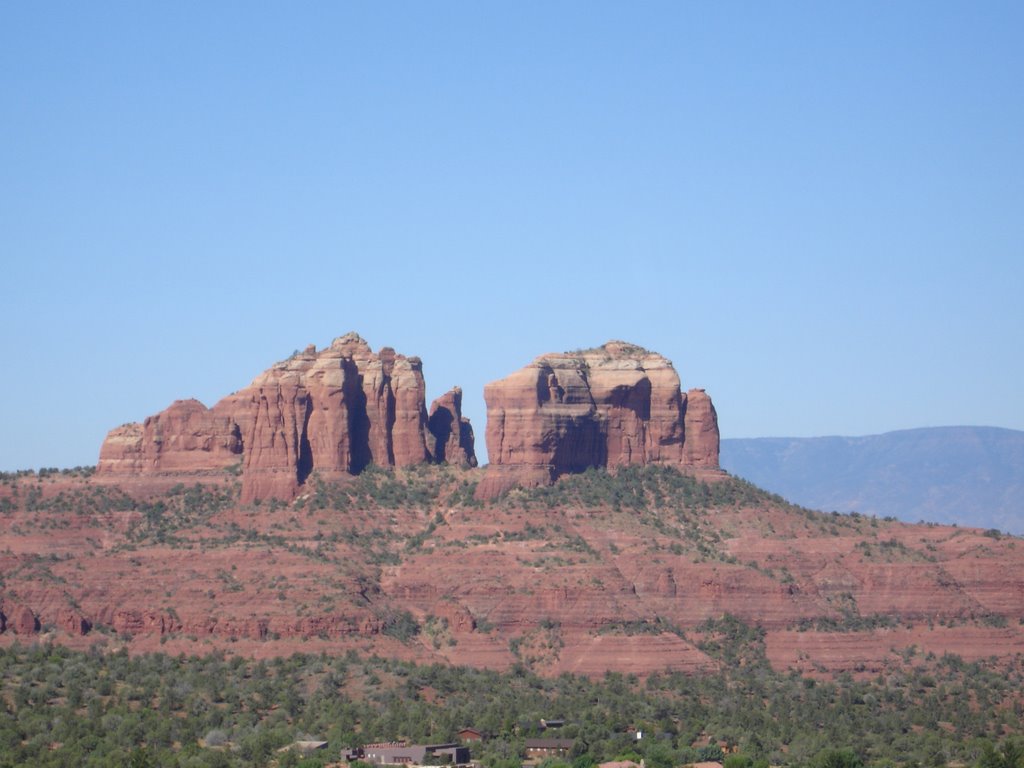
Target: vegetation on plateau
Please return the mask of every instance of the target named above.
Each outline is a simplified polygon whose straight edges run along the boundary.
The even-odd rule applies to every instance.
[[[111,642],[99,625],[93,651],[79,652],[43,643],[0,650],[0,766],[166,766],[171,767],[299,765],[300,757],[276,750],[306,736],[330,741],[326,755],[300,759],[308,767],[337,758],[340,748],[378,741],[445,742],[467,725],[485,732],[487,739],[472,751],[486,768],[514,768],[541,718],[566,720],[559,734],[576,744],[565,762],[550,761],[542,768],[584,768],[615,758],[643,759],[649,768],[672,768],[695,760],[723,758],[726,768],[940,768],[1022,768],[1023,656],[992,666],[907,649],[905,663],[874,677],[820,679],[772,670],[766,659],[764,630],[727,615],[684,627],[699,649],[720,663],[718,672],[696,677],[664,672],[641,679],[610,672],[597,681],[565,674],[551,679],[534,674],[531,660],[556,653],[562,640],[558,620],[542,618],[533,632],[508,638],[518,663],[508,673],[362,657],[303,654],[256,662],[218,652],[205,656],[131,655]],[[352,610],[376,602],[381,633],[400,642],[452,647],[456,643],[444,619],[421,617],[380,597],[383,568],[514,541],[519,563],[545,574],[606,558],[684,556],[691,561],[754,569],[784,584],[793,579],[787,567],[733,555],[728,541],[738,530],[773,535],[854,536],[850,557],[869,563],[932,563],[937,556],[930,538],[897,538],[895,521],[804,510],[733,477],[707,483],[673,469],[652,466],[570,475],[551,487],[512,491],[487,508],[486,521],[478,522],[473,474],[446,467],[367,471],[349,480],[329,483],[313,475],[297,500],[239,506],[236,480],[212,486],[180,484],[157,498],[136,499],[113,487],[89,482],[90,468],[73,470],[80,483],[60,484],[57,470],[0,475],[0,516],[11,538],[68,528],[85,532],[45,553],[6,550],[1,584],[10,598],[27,583],[72,593],[80,557],[112,557],[126,580],[145,566],[143,555],[181,548],[219,556],[238,551],[266,554],[257,573],[226,560],[205,585],[219,593],[250,592],[283,603],[296,595],[295,614]],[[899,616],[859,612],[851,594],[839,593],[831,614],[800,620],[793,630],[865,632],[899,627]],[[607,624],[599,632],[632,635],[684,634],[684,629],[662,616]],[[995,532],[975,545],[975,556],[1017,544]],[[287,553],[302,564],[287,580],[271,567]],[[121,540],[101,547],[97,532],[114,530],[113,518],[122,526]],[[1006,626],[1005,615],[942,618]],[[631,538],[586,537],[593,529],[629,530]],[[478,615],[477,632],[498,631]]]
[[[568,724],[557,734],[576,743],[565,764],[551,760],[545,768],[590,768],[594,763],[615,758],[643,758],[650,768],[667,768],[702,759],[726,759],[726,768],[759,768],[768,764],[814,768],[920,768],[957,764],[987,768],[1021,768],[1022,668],[998,674],[953,656],[936,659],[933,665],[863,681],[845,677],[833,682],[774,672],[759,662],[759,631],[727,618],[706,628],[715,632],[705,649],[735,662],[716,675],[653,674],[645,680],[610,672],[597,681],[566,674],[554,679],[539,678],[520,665],[507,674],[439,665],[427,666],[350,654],[340,657],[298,655],[257,662],[218,653],[201,657],[84,652],[44,644],[0,650],[0,766],[163,766],[174,767],[299,765],[300,757],[276,752],[299,738],[320,738],[331,743],[324,756],[302,759],[302,766],[317,766],[337,758],[340,747],[394,739],[434,743],[455,739],[458,729],[472,725],[488,737],[472,750],[487,768],[518,767],[525,739],[540,735],[539,719],[564,719]]]

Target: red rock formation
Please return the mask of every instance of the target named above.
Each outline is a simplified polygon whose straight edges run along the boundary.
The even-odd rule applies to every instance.
[[[308,433],[308,424],[315,410],[310,390],[321,388],[311,382],[309,373],[317,361],[316,349],[310,347],[303,352],[275,365],[255,379],[250,386],[218,403],[213,410],[230,412],[240,427],[243,439],[243,499],[247,501],[272,497],[291,499],[300,484],[305,481],[312,469],[312,451]],[[324,431],[330,434],[337,420],[345,415],[328,400],[320,404],[321,409],[333,413],[334,418],[324,425]],[[323,469],[329,472],[336,468],[336,457],[325,457]]]
[[[702,389],[682,395],[677,373],[668,359],[625,342],[612,341],[599,348],[581,352],[543,355],[524,368],[485,387],[488,416],[486,436],[490,460],[489,473],[480,486],[478,496],[488,499],[515,485],[535,485],[550,482],[562,474],[580,472],[588,468],[657,463],[705,469],[718,469],[718,428],[714,407]]]
[[[34,611],[26,605],[20,605],[14,607],[7,616],[7,628],[13,630],[15,634],[23,635],[34,634],[38,632],[40,628],[40,622]]]
[[[371,403],[375,405],[370,418],[371,446],[380,446],[372,455],[387,458],[376,463],[401,467],[419,464],[428,460],[424,378],[420,358],[414,357],[406,358],[395,354],[392,348],[383,348],[380,353],[380,359],[371,363],[364,374],[364,390],[367,395],[368,410]]]
[[[462,394],[461,388],[455,387],[432,402],[429,413],[428,426],[433,445],[431,452],[436,461],[472,466],[477,464],[474,447],[474,435],[469,419],[463,417],[461,412]]]
[[[237,463],[242,449],[241,438],[238,428],[230,416],[217,414],[209,410],[199,400],[178,400],[161,413],[147,418],[142,424],[127,424],[112,431],[101,448],[100,465],[104,471],[127,472],[188,471],[199,469],[219,469]]]
[[[461,636],[473,632],[476,628],[476,623],[472,615],[465,607],[448,600],[441,600],[433,607],[432,614],[447,623],[447,627],[452,634]]]
[[[110,432],[100,451],[99,474],[150,474],[223,470],[239,464],[242,470],[242,501],[275,497],[289,500],[314,470],[327,477],[359,472],[369,465],[402,467],[429,461],[436,439],[428,432],[424,382],[420,359],[402,356],[386,346],[376,355],[359,335],[350,332],[319,352],[312,346],[275,365],[255,379],[249,387],[227,397],[208,410],[196,400],[178,401],[165,411],[139,424],[124,425]]]
[[[121,609],[115,612],[110,624],[116,632],[124,634],[133,634],[141,632],[152,632],[163,633],[166,627],[167,617],[151,611]]]
[[[90,621],[82,616],[80,612],[70,609],[66,609],[59,612],[58,621],[58,625],[65,630],[68,634],[80,636],[85,635],[91,630],[92,626]]]
[[[703,389],[690,389],[684,399],[684,430],[686,438],[684,442],[684,465],[710,469],[719,469],[719,460],[720,438],[716,412],[710,398]]]
[[[86,478],[27,476],[0,488],[7,500],[0,563],[5,582],[0,608],[9,618],[0,646],[9,646],[42,624],[55,642],[83,649],[97,642],[138,652],[191,653],[220,648],[259,658],[320,650],[342,656],[348,649],[390,657],[505,669],[536,655],[535,670],[552,676],[568,670],[600,676],[609,669],[643,674],[670,669],[692,672],[718,665],[694,644],[708,638],[702,622],[728,614],[764,630],[768,656],[775,668],[877,674],[916,648],[915,664],[930,652],[1011,665],[1024,647],[1024,566],[1018,537],[993,538],[980,529],[905,524],[860,516],[810,514],[768,497],[720,504],[711,499],[652,498],[642,515],[595,500],[579,506],[554,503],[471,505],[451,501],[465,479],[460,472],[415,472],[420,488],[441,488],[432,506],[398,504],[341,515],[333,510],[223,509],[211,519],[178,529],[170,542],[139,534],[139,512],[93,505],[113,486],[130,490],[138,484]],[[421,633],[403,643],[388,633],[389,619],[407,612],[420,624]],[[225,538],[222,531],[232,522],[245,524],[257,537]],[[380,566],[384,551],[398,553],[401,560]],[[377,539],[384,518],[388,527],[386,550]]]

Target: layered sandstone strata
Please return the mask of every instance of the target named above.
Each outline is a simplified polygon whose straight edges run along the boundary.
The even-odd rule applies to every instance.
[[[162,412],[146,419],[142,424],[134,423],[126,424],[111,431],[101,447],[99,462],[100,471],[119,473],[138,473],[226,468],[238,462],[242,451],[241,434],[238,425],[229,414],[213,412],[195,399],[177,401]]]
[[[440,398],[434,409],[447,408],[452,416],[446,426],[439,417],[437,434],[431,432],[425,405],[425,387],[421,361],[385,347],[376,354],[358,334],[349,333],[319,352],[312,346],[279,363],[256,378],[249,387],[227,397],[208,409],[196,400],[179,401],[141,424],[128,424],[111,431],[101,448],[98,473],[152,475],[163,473],[236,469],[242,472],[242,501],[275,497],[290,499],[314,470],[326,477],[357,473],[369,466],[402,467],[445,458],[475,465],[471,428],[460,412],[461,392]]]
[[[484,388],[488,412],[486,435],[490,466],[477,494],[488,499],[516,485],[537,485],[551,482],[563,474],[581,472],[591,467],[660,464],[709,470],[718,470],[719,438],[716,412],[705,390],[680,391],[680,379],[671,362],[660,355],[621,341],[611,341],[599,348],[585,351],[543,355],[522,369]]]

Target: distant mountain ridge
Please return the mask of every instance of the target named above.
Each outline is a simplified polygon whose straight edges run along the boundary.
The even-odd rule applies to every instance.
[[[912,429],[859,437],[773,438],[728,439],[721,440],[721,468],[801,505],[827,511],[858,512],[916,522],[920,520],[997,529],[1018,534],[1024,533],[1024,431],[993,427],[959,426]]]

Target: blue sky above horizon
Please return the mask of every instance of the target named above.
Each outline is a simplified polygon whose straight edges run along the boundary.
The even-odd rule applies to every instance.
[[[356,330],[372,344],[423,358],[429,400],[459,383],[482,449],[485,418],[482,387],[546,352],[592,346],[620,337],[672,358],[686,387],[705,387],[715,400],[724,437],[862,435],[914,427],[969,424],[1024,429],[1024,304],[1024,46],[1024,6],[1016,2],[783,3],[227,4],[9,4],[0,9],[0,251],[3,267],[0,469],[93,464],[106,431],[191,396],[211,405],[293,351]]]

